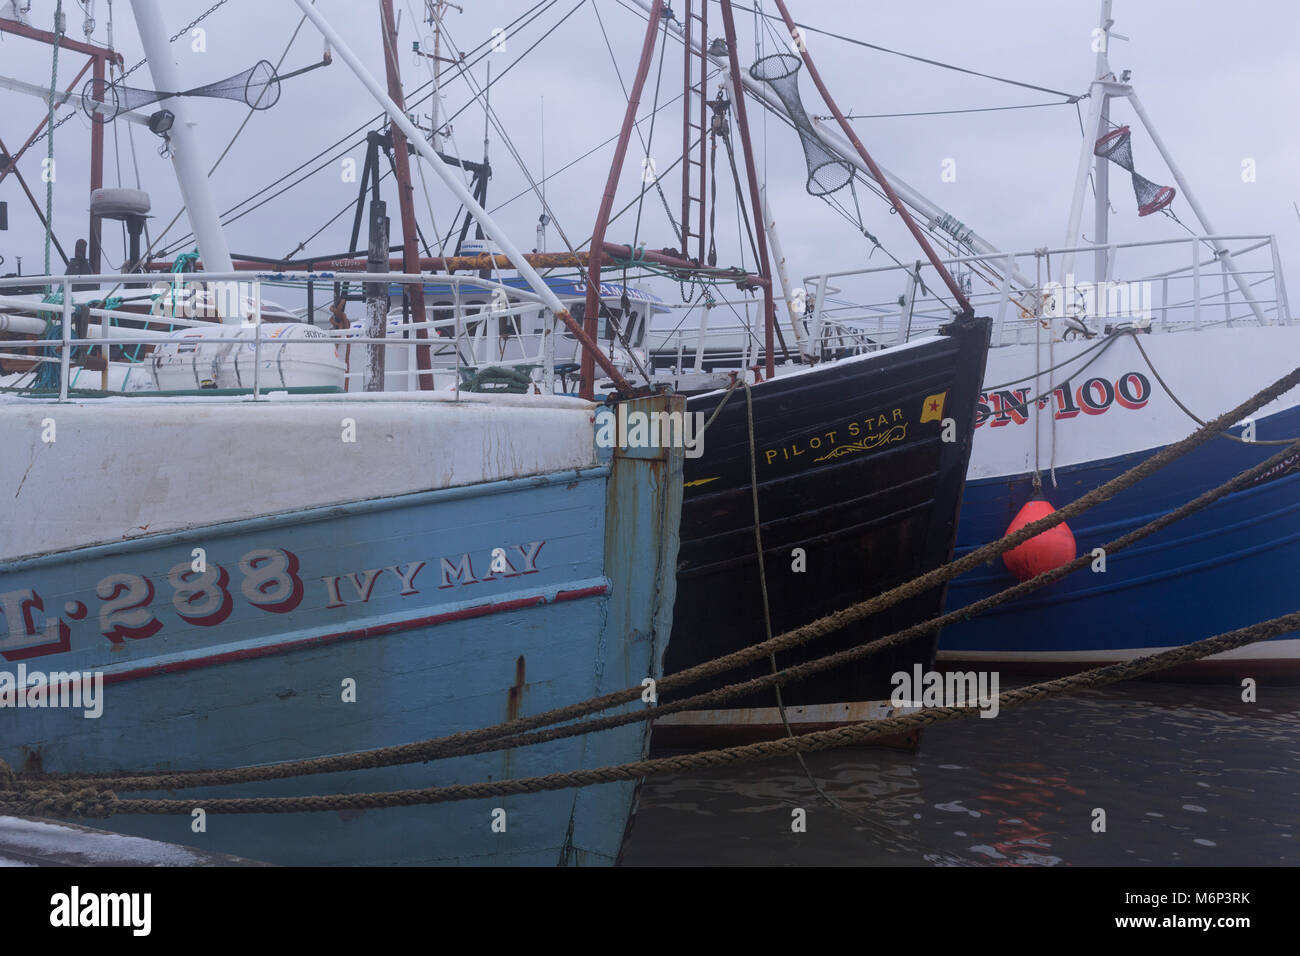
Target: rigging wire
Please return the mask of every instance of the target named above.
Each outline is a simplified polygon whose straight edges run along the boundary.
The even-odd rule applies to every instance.
[[[236,131],[221,154],[209,169],[208,176],[212,175],[227,155],[247,125],[253,114],[259,110],[255,104],[250,106],[248,114]],[[149,259],[154,245],[161,242],[187,210],[183,204],[156,239],[150,240],[146,248],[142,253],[140,260],[141,264]],[[303,15],[276,63],[276,70],[282,65],[307,18]],[[209,9],[209,13],[221,6],[226,0],[222,0]],[[109,293],[111,297],[121,286],[121,282]]]
[[[849,120],[928,116],[979,113],[1065,106],[1071,104],[1067,102],[1044,102],[1039,103],[977,108],[871,114],[847,114],[845,118]],[[828,120],[834,118],[830,116],[816,116],[815,119]]]
[[[381,112],[313,155],[306,160],[221,213],[224,225],[228,225],[252,210],[246,210],[230,220],[225,218],[243,206],[257,199],[303,170],[322,157],[330,154],[326,161],[253,207],[258,208],[324,169],[329,167],[357,147],[365,144],[365,132],[384,119],[386,114]],[[557,4],[560,0],[539,0],[534,5],[504,27],[505,31],[510,31],[526,18],[538,16]],[[493,42],[490,38],[480,43],[470,50],[466,57],[477,55],[477,59],[457,64],[458,77],[485,58],[491,52],[482,50]],[[433,93],[428,92],[409,103],[407,108],[412,110],[426,102],[432,97]],[[182,246],[192,237],[192,233],[183,237],[165,251]],[[433,84],[432,80],[416,89],[415,94],[419,94]],[[352,207],[350,202],[327,226]],[[475,101],[471,100],[456,116]],[[360,139],[354,139],[358,133],[363,134]],[[345,147],[339,152],[338,147],[346,143]]]
[[[1073,102],[1079,98],[1075,94],[992,74],[985,73],[942,61],[896,50],[823,29],[796,22],[796,26],[801,30],[822,35],[858,46],[901,57],[933,66],[983,78],[1019,87],[1063,97],[1068,102]],[[732,4],[735,9],[753,12],[771,20],[780,19],[777,15],[771,14],[738,4]]]
[[[659,43],[659,61],[652,103],[651,121],[645,146],[645,157],[643,161],[642,175],[651,177],[662,200],[677,239],[681,242],[682,234],[670,211],[656,172],[650,150],[652,145],[657,116],[663,69],[667,44],[668,22],[666,18],[662,18],[664,39]],[[638,201],[636,218],[634,227],[632,249],[637,247],[642,216],[644,191]]]
[[[596,16],[601,33],[612,63],[626,102],[629,96],[621,71],[597,4],[593,3],[592,8]],[[659,109],[658,104],[659,88],[662,72],[664,52],[667,46],[666,39],[668,35],[666,18],[664,24],[665,41],[661,44],[659,70],[652,111],[648,114],[651,124],[649,137],[652,142],[653,136],[654,120]],[[656,175],[655,184],[669,220],[679,241],[682,241],[682,232],[672,215],[667,199]],[[635,126],[642,147],[644,157],[650,159],[650,149],[646,137],[641,134],[638,122]],[[607,142],[618,139],[616,135]],[[682,97],[675,97],[673,102]]]

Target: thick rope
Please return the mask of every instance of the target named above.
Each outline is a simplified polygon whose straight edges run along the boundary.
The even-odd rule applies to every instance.
[[[734,698],[800,679],[856,661],[1027,595],[1088,565],[1094,559],[1090,552],[1069,563],[966,606],[860,646],[787,668],[779,672],[740,682],[654,708],[573,723],[543,731],[505,736],[453,749],[440,749],[438,739],[365,752],[255,767],[210,771],[164,771],[128,776],[117,774],[23,775],[19,785],[75,789],[87,783],[111,784],[118,790],[174,789],[247,782],[411,763],[522,747],[604,730],[681,711],[710,707]],[[1248,485],[1294,453],[1290,447],[1142,527],[1100,546],[1108,556],[1119,552]]]
[[[902,734],[947,721],[969,718],[982,712],[978,707],[943,707],[808,734],[718,750],[526,778],[406,790],[312,796],[186,800],[120,800],[113,791],[88,788],[70,793],[56,790],[16,792],[0,790],[0,812],[11,815],[86,816],[101,818],[113,815],[189,815],[197,805],[209,813],[228,814],[321,812],[423,805],[560,790],[759,761],[792,754],[823,751]],[[1156,654],[1000,693],[998,697],[999,711],[1086,688],[1101,687],[1300,630],[1300,611]]]
[[[1067,564],[964,607],[866,644],[764,676],[656,707],[654,711],[637,711],[568,725],[536,733],[520,733],[511,729],[536,717],[442,738],[348,754],[253,767],[218,770],[156,771],[127,775],[120,772],[56,774],[24,774],[21,786],[74,788],[86,783],[113,784],[119,790],[170,789],[249,782],[418,762],[538,744],[566,737],[595,732],[679,711],[710,706],[735,697],[798,680],[870,655],[1023,596],[1082,568],[1093,560],[1091,552]],[[1101,546],[1108,555],[1116,553],[1253,482],[1300,449],[1300,441],[1157,519]],[[837,616],[832,615],[804,627],[818,626]]]
[[[765,561],[761,530],[761,522],[756,461],[756,445],[751,386],[744,382],[748,431],[748,444],[754,531],[757,562],[761,591],[765,638],[770,641],[773,637],[769,596],[766,579]],[[816,793],[824,799],[828,805],[860,822],[875,827],[875,822],[845,806],[827,792],[806,762],[802,753],[795,753],[795,757],[805,777]],[[772,686],[778,711],[785,734],[789,738],[796,736],[790,723],[782,691],[783,681],[775,680]],[[775,652],[769,654],[770,673],[774,676],[780,675]]]

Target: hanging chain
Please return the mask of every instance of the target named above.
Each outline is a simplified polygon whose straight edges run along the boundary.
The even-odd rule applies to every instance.
[[[227,2],[229,0],[218,0],[213,5],[178,32],[169,38],[169,43],[174,43]],[[40,142],[76,115],[77,111],[75,108],[68,113],[47,129],[29,144],[29,148]],[[146,63],[147,59],[142,59],[118,76],[116,83],[121,83]],[[22,154],[18,157],[14,157],[15,162]]]

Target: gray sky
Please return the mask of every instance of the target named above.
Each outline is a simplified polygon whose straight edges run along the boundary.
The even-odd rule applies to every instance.
[[[1112,43],[1113,68],[1128,69],[1150,115],[1219,233],[1277,234],[1292,295],[1300,295],[1300,218],[1291,204],[1300,197],[1300,131],[1293,98],[1300,87],[1300,60],[1293,51],[1300,13],[1290,0],[1115,1],[1116,30],[1133,38]],[[1080,139],[1075,106],[1056,106],[994,113],[860,120],[854,126],[875,158],[1005,250],[1063,244]],[[554,171],[616,132],[626,104],[592,9],[598,6],[626,83],[634,72],[645,21],[615,0],[558,0],[537,19],[506,36],[506,48],[473,68],[477,84],[499,74],[569,10],[580,7],[492,89],[492,106],[533,176]],[[920,0],[907,4],[789,0],[796,20],[873,43],[1067,92],[1085,92],[1095,61],[1090,44],[1100,5],[1094,0]],[[279,104],[254,116],[211,180],[219,210],[228,209],[377,114],[378,108],[340,60],[332,66],[285,82]],[[845,112],[886,113],[1046,103],[1058,97],[923,65],[811,33],[808,47]],[[757,111],[750,118],[788,259],[796,276],[823,268],[847,269],[866,264],[869,244],[823,202],[805,194],[803,156],[792,132]],[[206,52],[193,52],[188,38],[175,43],[186,85],[200,85],[280,57],[302,15],[290,0],[230,0],[206,20]],[[356,196],[337,161],[226,229],[236,252],[286,256]],[[89,121],[79,114],[56,132],[55,228],[66,249],[86,233]],[[609,145],[550,181],[546,192],[569,239],[579,245],[589,234],[612,152]],[[12,175],[0,187],[10,211],[10,230],[0,234],[1,271],[41,272],[44,235]],[[383,71],[376,0],[318,0],[318,6],[380,78]],[[446,18],[450,42],[467,51],[534,5],[528,0],[468,0]],[[154,236],[180,207],[177,185],[154,136],[136,126],[135,155],[143,185],[153,196]],[[1186,235],[1163,215],[1138,219],[1128,177],[1113,167],[1111,239],[1125,241]],[[215,160],[248,112],[239,102],[193,99],[204,147]],[[21,38],[0,37],[0,74],[43,84],[50,80],[50,48]],[[0,137],[14,151],[45,112],[38,98],[0,91]],[[900,259],[914,261],[920,252],[882,202],[860,190],[865,225]],[[410,52],[411,41],[430,32],[418,19],[421,0],[395,0],[401,16],[402,71],[408,92],[428,81],[427,66]],[[528,187],[498,131],[491,131],[491,209]],[[730,175],[719,155],[718,246],[722,265],[741,257]],[[497,210],[499,221],[522,246],[532,249],[539,202],[527,194]],[[681,114],[670,106],[659,115],[650,152],[661,170],[680,152]],[[108,128],[105,179],[135,183],[125,121]],[[474,103],[453,122],[454,146],[471,159],[482,155],[483,110]],[[644,205],[639,237],[653,248],[677,245],[658,198],[650,195]],[[1135,123],[1133,146],[1138,171],[1161,185],[1174,183],[1153,145]],[[129,0],[115,0],[115,44],[131,65],[141,56]],[[323,42],[308,22],[285,59],[285,71],[319,59]],[[347,244],[350,211],[306,247],[312,255],[338,251]],[[634,137],[615,206],[622,207],[640,187],[641,147]],[[165,0],[169,35],[207,8],[211,0]],[[429,171],[429,195],[439,228],[446,232],[457,204]],[[681,46],[669,41],[660,101],[681,92]],[[42,142],[19,166],[43,205]],[[456,111],[473,99],[464,79],[446,78],[445,106]],[[754,17],[738,11],[742,65],[754,59]],[[635,225],[631,214],[610,226],[609,240],[629,243]],[[55,0],[33,0],[33,24],[49,28]],[[96,42],[106,42],[108,0],[95,0]],[[66,0],[70,37],[82,39],[82,14],[74,0]],[[62,54],[58,74],[65,85],[83,61],[79,54]],[[677,170],[663,179],[669,204],[678,215],[680,180]],[[827,113],[806,76],[801,89],[809,114]],[[106,227],[108,261],[121,261],[121,235]],[[429,215],[417,178],[417,216],[430,237]],[[1192,212],[1180,195],[1172,209],[1194,227]],[[1256,182],[1242,182],[1242,161],[1255,160]],[[956,182],[941,180],[947,159],[955,160]],[[1133,120],[1127,104],[1116,105],[1115,122]],[[775,38],[762,30],[763,53],[775,50]],[[151,86],[144,67],[128,82]],[[1092,234],[1091,199],[1081,232]],[[655,97],[653,72],[641,112]],[[720,34],[721,19],[714,4],[710,26]],[[184,215],[169,240],[189,230]],[[547,249],[563,248],[553,227]],[[346,153],[361,165],[363,148]]]

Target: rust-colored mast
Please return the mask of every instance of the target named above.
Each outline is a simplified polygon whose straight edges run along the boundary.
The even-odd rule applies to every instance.
[[[629,95],[627,108],[591,239],[585,311],[583,330],[593,346],[597,348],[600,281],[600,264],[606,230],[641,95],[650,66],[657,33],[661,25],[663,0],[653,0],[638,67]],[[594,356],[591,348],[585,348],[582,354],[580,368],[580,397],[590,400],[594,397]]]
[[[409,153],[406,137],[396,124],[390,124],[395,175],[398,191],[403,240],[403,271],[409,274],[420,273],[417,239],[418,235],[414,208]],[[405,110],[404,97],[396,51],[397,36],[392,0],[381,0],[383,37],[388,94],[400,110]],[[431,372],[418,376],[420,390],[430,390],[434,386],[428,345],[416,347],[417,366],[420,372]],[[426,323],[423,284],[406,285],[414,322]],[[416,329],[417,339],[428,339],[427,329]]]
[[[122,67],[123,57],[115,51],[87,42],[76,41],[65,35],[58,37],[54,34],[11,19],[0,18],[0,34],[7,33],[52,45],[57,38],[60,49],[82,53],[90,58],[65,89],[63,99],[70,95],[89,68],[93,67],[94,90],[103,89],[107,61]],[[90,186],[91,192],[103,186],[104,123],[91,122]],[[15,173],[32,203],[44,227],[49,228],[43,213],[17,169],[17,162],[49,121],[47,115],[19,150],[11,155],[9,165],[0,169],[0,182],[11,172]],[[89,259],[94,273],[100,272],[101,244],[101,218],[93,215],[89,219]],[[55,244],[62,258],[67,261],[66,255],[55,238]]]
[[[739,71],[736,36],[730,0],[721,0],[721,5],[738,127],[740,131],[750,195],[751,207],[754,211],[754,233],[759,256],[759,273],[766,282],[764,286],[764,331],[765,371],[769,380],[774,374],[774,338],[775,308],[765,230],[763,229],[762,206],[746,114],[743,79]]]
[[[705,78],[708,70],[707,39],[708,0],[701,0],[699,14],[692,11],[692,0],[684,0],[684,12],[682,20],[684,63],[683,93],[682,186],[681,252],[683,258],[705,265],[705,234],[708,113],[709,109]],[[696,84],[693,79],[693,62],[698,65],[698,122],[692,122],[693,96]],[[698,136],[697,158],[692,158],[692,131]],[[689,241],[693,238],[698,239],[698,253],[692,257]],[[699,30],[699,50],[695,51],[693,38],[696,22]],[[698,182],[698,193],[691,187],[694,173]],[[698,219],[695,231],[691,228],[693,219]],[[698,209],[692,210],[692,203],[698,204]]]
[[[885,192],[893,208],[897,211],[960,306],[962,315],[973,316],[973,308],[958,284],[945,267],[908,210],[863,145],[853,129],[830,95],[808,53],[804,43],[798,41],[793,45],[799,52],[811,78],[817,87],[822,98],[836,119],[841,129],[853,145],[875,179]],[[796,26],[789,13],[783,0],[774,0],[792,38],[799,36]],[[729,0],[722,0],[724,9],[729,8]]]

